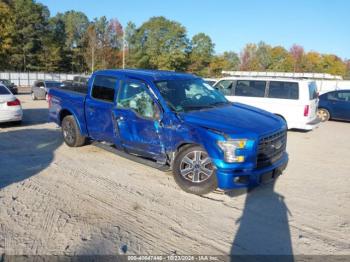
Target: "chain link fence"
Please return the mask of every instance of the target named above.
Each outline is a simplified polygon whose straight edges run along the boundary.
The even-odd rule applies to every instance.
[[[16,85],[20,87],[28,87],[33,85],[35,81],[40,80],[53,80],[63,82],[61,81],[72,80],[76,76],[81,76],[81,74],[74,74],[56,73],[34,72],[0,72],[0,79],[5,79],[9,80]]]

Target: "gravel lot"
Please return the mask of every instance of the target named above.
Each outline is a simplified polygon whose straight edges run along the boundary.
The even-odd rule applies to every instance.
[[[262,186],[250,192],[235,191],[228,194],[212,193],[204,198],[184,193],[177,187],[170,174],[162,172],[120,157],[91,145],[76,149],[72,149],[63,144],[60,131],[53,123],[47,123],[47,103],[43,101],[31,101],[28,95],[19,95],[25,110],[23,126],[0,126],[0,254],[37,254],[41,255],[106,254],[201,254],[294,254],[350,254],[350,123],[328,122],[311,132],[289,132],[288,151],[290,155],[290,163],[284,175],[275,183]]]

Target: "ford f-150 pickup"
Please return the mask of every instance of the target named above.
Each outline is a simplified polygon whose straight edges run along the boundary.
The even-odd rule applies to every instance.
[[[286,167],[288,160],[286,151],[287,133],[284,121],[270,113],[247,105],[229,102],[221,93],[194,75],[164,71],[138,70],[106,70],[95,72],[88,81],[87,94],[67,88],[49,90],[49,109],[50,119],[62,127],[63,137],[66,144],[71,147],[83,146],[87,139],[107,143],[125,153],[155,162],[167,166],[172,170],[175,181],[186,192],[200,195],[209,193],[217,188],[224,190],[254,186],[281,174]]]

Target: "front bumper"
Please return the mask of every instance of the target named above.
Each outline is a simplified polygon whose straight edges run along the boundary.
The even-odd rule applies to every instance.
[[[227,170],[217,169],[216,174],[218,182],[218,187],[221,189],[226,190],[238,188],[244,188],[256,186],[264,182],[269,179],[273,179],[279,175],[286,169],[288,162],[288,155],[289,154],[285,153],[279,160],[272,164],[266,167],[258,169],[242,170]]]

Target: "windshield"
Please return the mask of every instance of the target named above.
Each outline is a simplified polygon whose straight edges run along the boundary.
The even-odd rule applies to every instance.
[[[5,87],[1,85],[0,86],[0,95],[6,95],[11,94],[9,90]]]
[[[187,79],[185,80],[173,80],[159,81],[155,83],[164,99],[165,99],[169,107],[176,112],[183,112],[195,110],[199,110],[209,108],[230,104],[230,102],[218,91],[205,82],[201,79]]]

